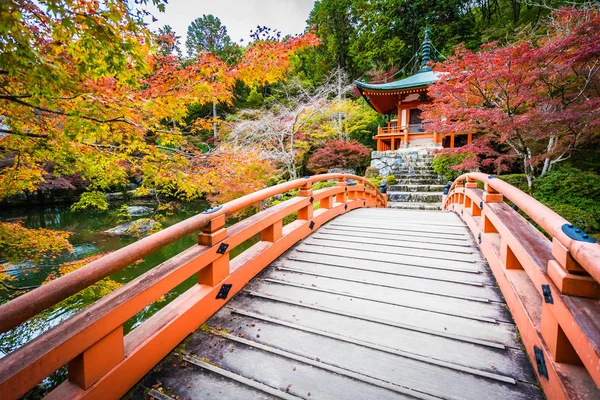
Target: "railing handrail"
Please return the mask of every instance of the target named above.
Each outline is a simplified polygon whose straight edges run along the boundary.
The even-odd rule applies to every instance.
[[[385,204],[385,199],[377,187],[365,178],[349,174],[322,174],[291,181],[257,191],[226,203],[222,207],[211,213],[202,213],[189,218],[113,252],[78,269],[14,299],[0,306],[0,332],[6,332],[39,313],[104,278],[128,266],[134,262],[190,234],[198,231],[219,215],[230,215],[276,195],[317,182],[328,180],[350,179],[358,181],[373,188],[378,199]]]
[[[450,188],[450,193],[454,190],[457,183],[461,184],[469,179],[482,182],[507,198],[532,219],[537,224],[551,236],[556,239],[571,252],[572,257],[585,269],[588,274],[594,278],[596,282],[600,282],[600,245],[596,243],[575,240],[569,237],[562,229],[565,224],[570,225],[570,222],[545,205],[514,186],[500,179],[495,176],[477,172],[469,172],[458,177],[452,184]],[[447,202],[448,198],[444,200]]]

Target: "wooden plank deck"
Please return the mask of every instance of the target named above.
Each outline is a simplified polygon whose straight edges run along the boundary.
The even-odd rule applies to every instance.
[[[253,399],[257,398],[304,399],[535,399],[543,397],[514,325],[493,277],[466,226],[455,214],[438,211],[413,211],[386,209],[359,209],[332,220],[271,264],[241,292],[142,380],[129,396],[133,399],[157,398],[162,399]]]

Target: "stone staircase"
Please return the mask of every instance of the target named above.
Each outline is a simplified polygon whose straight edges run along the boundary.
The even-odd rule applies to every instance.
[[[421,150],[416,150],[411,152],[405,152],[401,158],[397,158],[395,163],[392,167],[392,173],[397,179],[397,184],[388,186],[387,190],[389,201],[389,208],[408,209],[437,210],[441,209],[441,204],[445,183],[444,179],[434,173],[432,164],[433,158],[429,152]]]

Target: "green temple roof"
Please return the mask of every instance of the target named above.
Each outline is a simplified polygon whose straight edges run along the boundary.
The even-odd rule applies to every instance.
[[[392,82],[380,84],[373,84],[357,81],[353,83],[360,89],[376,90],[377,91],[394,90],[412,88],[425,86],[433,83],[439,79],[438,74],[430,70],[426,70],[406,78]]]
[[[429,28],[426,28],[424,41],[421,47],[421,67],[415,75],[397,81],[380,84],[369,84],[364,82],[356,81],[354,83],[359,89],[361,92],[365,89],[379,91],[394,90],[412,88],[426,86],[433,83],[439,79],[439,75],[432,71],[431,67],[427,65],[431,58],[431,47],[430,32]]]

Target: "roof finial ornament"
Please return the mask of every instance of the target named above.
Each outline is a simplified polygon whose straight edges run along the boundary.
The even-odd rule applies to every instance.
[[[430,30],[428,26],[424,32],[425,35],[423,44],[422,46],[421,67],[418,72],[418,73],[422,72],[431,71],[431,67],[426,64],[431,60],[431,51]]]

